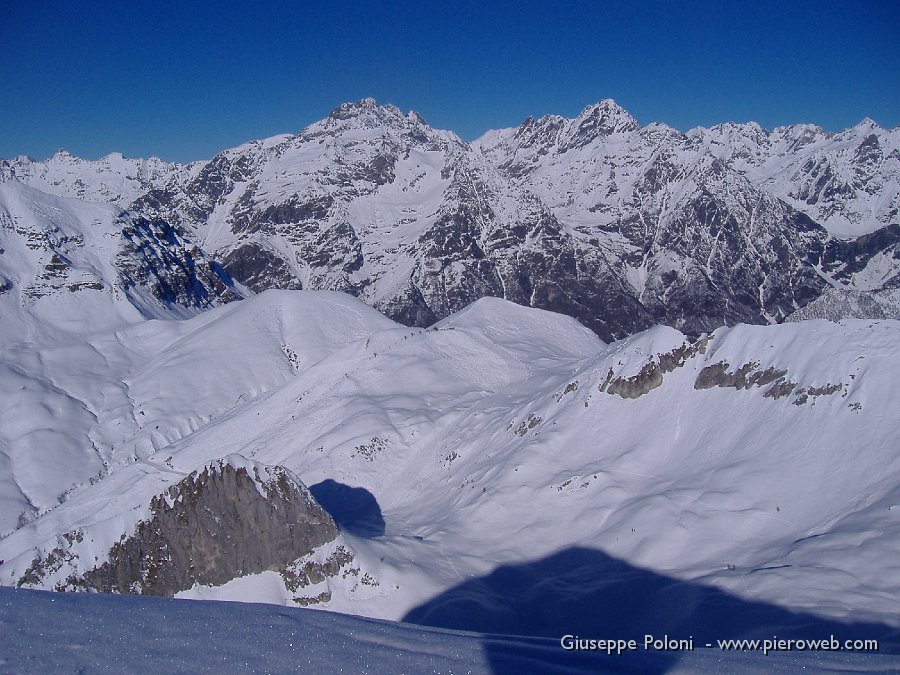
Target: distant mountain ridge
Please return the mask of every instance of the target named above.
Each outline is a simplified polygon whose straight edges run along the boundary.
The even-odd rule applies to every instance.
[[[143,244],[123,248],[114,265],[118,270],[141,269],[139,274],[118,272],[120,286],[142,289],[175,312],[193,312],[270,288],[335,290],[352,294],[406,325],[427,326],[486,295],[574,316],[604,339],[617,339],[662,322],[694,336],[724,324],[779,322],[818,298],[836,307],[850,307],[841,294],[867,293],[883,315],[896,316],[900,305],[900,130],[883,130],[868,119],[841,133],[827,133],[809,124],[767,130],[756,124],[725,124],[681,132],[660,124],[641,125],[611,99],[588,106],[575,120],[553,115],[526,119],[519,128],[491,131],[470,145],[451,132],[432,129],[418,114],[365,99],[342,105],[298,134],[280,135],[221,152],[209,161],[180,165],[154,160],[130,160],[114,154],[92,163],[60,151],[43,163],[21,158],[0,161],[0,176],[57,196],[113,203],[140,227]],[[170,261],[186,255],[146,257],[135,252],[182,247],[200,265],[181,264],[178,281],[157,282],[171,276]],[[0,273],[13,293],[25,283],[7,272],[0,256]],[[44,266],[59,252],[48,249]]]

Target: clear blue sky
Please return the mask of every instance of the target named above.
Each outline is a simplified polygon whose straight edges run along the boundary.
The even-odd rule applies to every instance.
[[[118,1],[0,0],[0,157],[28,154],[42,159],[60,147],[92,159],[117,150],[130,157],[155,155],[177,161],[208,158],[220,150],[258,137],[298,131],[342,102],[369,96],[420,112],[432,126],[453,130],[469,141],[489,128],[518,125],[526,116],[556,113],[574,117],[587,103],[613,97],[643,124],[659,120],[680,129],[726,121],[757,121],[767,128],[806,120],[834,130],[851,126],[867,115],[886,128],[900,123],[900,0],[693,2],[579,2],[384,0],[367,3],[239,1],[175,2],[168,0]]]

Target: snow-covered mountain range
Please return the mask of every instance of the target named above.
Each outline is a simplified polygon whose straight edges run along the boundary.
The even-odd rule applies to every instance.
[[[900,234],[900,130],[883,130],[869,120],[838,134],[803,124],[769,132],[754,124],[727,124],[683,133],[659,124],[641,125],[609,99],[587,107],[575,120],[554,116],[526,120],[519,128],[489,132],[469,145],[450,132],[431,129],[420,116],[368,99],[342,106],[298,134],[277,136],[226,150],[209,161],[175,166],[156,160],[128,160],[114,154],[93,163],[59,152],[43,163],[21,158],[0,162],[0,176],[51,195],[110,203],[126,211],[115,229],[132,220],[132,245],[121,242],[111,264],[121,271],[105,284],[148,291],[165,305],[189,312],[270,288],[335,290],[350,293],[405,325],[426,326],[486,295],[572,315],[609,341],[663,322],[695,336],[724,324],[778,322],[811,302],[846,309],[854,293],[865,292],[871,299],[865,316],[896,316],[900,302],[897,249]],[[52,263],[53,245],[45,226],[19,219],[22,237],[49,240],[41,264]],[[4,288],[18,295],[31,281],[28,275],[17,281],[0,258]],[[177,278],[164,281],[176,260]],[[38,205],[43,199],[31,192],[27,198]]]
[[[875,632],[900,644],[896,600],[900,595],[900,417],[896,416],[900,357],[900,130],[882,130],[869,121],[834,135],[806,125],[766,131],[750,123],[679,132],[656,123],[643,127],[610,100],[587,107],[574,121],[551,115],[468,142],[430,127],[419,116],[367,99],[341,106],[303,132],[252,142],[188,166],[110,156],[94,163],[59,152],[43,163],[20,157],[0,164],[0,585],[63,590],[98,590],[279,603],[490,632],[556,636],[566,621],[585,632],[653,614],[664,629],[707,630],[734,614],[729,635],[810,628]],[[612,596],[602,625],[590,604]]]

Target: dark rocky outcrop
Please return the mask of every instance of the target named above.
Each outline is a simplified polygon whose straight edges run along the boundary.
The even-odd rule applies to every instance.
[[[337,526],[300,481],[285,469],[229,458],[192,473],[151,502],[149,518],[140,522],[132,535],[124,537],[111,548],[107,561],[77,577],[68,578],[67,588],[111,592],[171,596],[196,584],[220,585],[237,577],[270,570],[281,572],[290,564],[337,537]],[[21,579],[20,585],[40,581],[39,577]]]
[[[165,306],[175,305],[192,309],[205,309],[241,298],[228,273],[219,263],[209,258],[203,250],[186,238],[185,234],[168,222],[135,216],[123,220],[122,243],[118,258],[120,280],[127,294],[136,288],[148,291]]]
[[[748,389],[755,386],[762,387],[772,384],[764,394],[765,398],[777,399],[790,395],[797,388],[797,383],[787,378],[787,371],[770,366],[763,370],[759,369],[760,364],[756,362],[751,362],[743,364],[733,372],[729,372],[730,365],[725,360],[705,367],[699,373],[694,385],[694,389],[701,390],[716,387],[733,388],[737,390]]]
[[[288,264],[276,253],[255,242],[249,242],[230,251],[223,259],[224,270],[232,277],[254,292],[261,292],[270,288],[289,289],[302,289],[302,283],[293,273]]]
[[[731,387],[739,390],[748,389],[752,386],[764,386],[780,379],[786,374],[786,370],[781,370],[770,367],[764,370],[758,370],[759,363],[755,362],[745,363],[733,372],[728,372],[729,366],[728,362],[722,361],[705,367],[699,374],[695,382],[695,389],[701,390],[716,387]]]
[[[710,337],[706,336],[692,343],[688,342],[668,352],[661,353],[656,357],[645,363],[639,373],[631,377],[614,377],[614,372],[610,370],[604,382],[600,385],[599,389],[611,395],[616,395],[628,399],[635,399],[662,385],[664,375],[684,366],[687,360],[698,354],[705,353]]]

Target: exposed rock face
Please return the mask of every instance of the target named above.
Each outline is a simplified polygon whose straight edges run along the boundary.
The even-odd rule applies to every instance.
[[[337,528],[333,520],[318,504],[303,484],[285,469],[244,462],[220,461],[188,476],[151,502],[151,517],[140,523],[134,533],[112,547],[108,561],[70,582],[73,586],[107,592],[134,593],[169,596],[198,584],[220,585],[236,577],[269,570],[281,571],[290,563],[337,537]]]
[[[153,297],[165,306],[175,306],[191,309],[204,309],[241,298],[228,273],[220,264],[211,259],[197,246],[188,241],[172,226],[162,220],[150,221],[137,217],[124,223],[122,231],[122,247],[119,254],[118,268],[122,285],[126,293],[137,287],[151,293]]]
[[[828,383],[817,386],[800,387],[788,375],[787,370],[770,366],[761,370],[758,362],[751,361],[743,364],[732,372],[729,372],[730,364],[726,361],[720,361],[704,367],[699,373],[694,384],[694,389],[701,390],[717,387],[725,387],[740,390],[771,385],[762,396],[766,398],[778,399],[796,394],[793,403],[799,406],[816,397],[834,395],[843,391],[845,385],[841,383]]]
[[[890,289],[884,292],[874,293],[869,293],[857,291],[843,291],[833,288],[828,290],[812,302],[789,315],[785,320],[792,322],[811,319],[826,319],[836,322],[846,318],[879,319],[900,318],[900,303],[891,303],[891,295],[900,296],[896,290],[892,293]]]
[[[710,339],[707,335],[693,343],[686,342],[681,346],[670,351],[658,354],[645,363],[638,374],[630,377],[615,377],[613,371],[609,371],[605,381],[600,385],[599,390],[628,399],[636,399],[663,384],[664,375],[684,366],[687,360],[698,354],[704,354]]]
[[[763,386],[783,379],[786,374],[785,370],[776,369],[771,366],[763,370],[758,370],[759,364],[755,362],[745,363],[732,373],[728,372],[729,364],[723,361],[704,367],[699,374],[695,383],[695,389],[701,390],[716,387],[730,387],[738,390],[748,389],[752,386]]]

